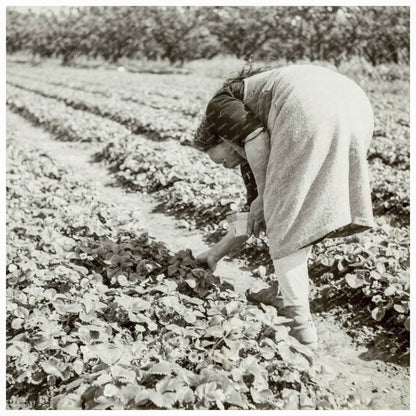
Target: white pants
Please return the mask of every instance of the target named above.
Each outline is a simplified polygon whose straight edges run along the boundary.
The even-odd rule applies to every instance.
[[[308,246],[281,258],[272,260],[283,299],[284,306],[301,306],[306,307],[309,312],[309,279],[307,261],[311,251],[312,246]]]

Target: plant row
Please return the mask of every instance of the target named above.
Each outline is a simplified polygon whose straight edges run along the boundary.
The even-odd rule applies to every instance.
[[[64,104],[8,85],[8,102],[9,106],[34,122],[45,127],[62,139],[85,141],[99,140],[107,142],[97,156],[109,162],[113,171],[122,183],[135,190],[150,192],[162,190],[158,195],[165,208],[188,218],[201,218],[206,224],[218,218],[229,210],[229,204],[234,200],[238,207],[242,207],[244,203],[242,180],[235,174],[229,174],[221,167],[216,167],[192,148],[181,146],[173,140],[165,141],[159,145],[140,137],[130,136],[128,130],[119,124],[87,112],[72,109]],[[395,169],[381,163],[377,158],[371,161],[372,177],[372,189],[374,210],[377,215],[387,215],[400,225],[408,225],[410,204],[408,192],[409,186],[409,172]]]
[[[7,75],[13,75],[26,76],[30,73],[30,77],[35,77],[41,80],[45,79],[66,84],[72,84],[75,82],[77,86],[85,85],[89,88],[99,88],[107,85],[110,89],[128,91],[155,91],[156,95],[180,98],[183,94],[187,95],[192,103],[208,98],[212,90],[218,87],[218,79],[209,78],[197,75],[186,76],[182,75],[144,74],[146,73],[134,74],[129,72],[109,70],[91,69],[82,69],[71,67],[54,66],[36,67],[31,67],[30,71],[25,66],[17,65],[13,65]]]
[[[185,142],[190,143],[192,139],[192,133],[196,128],[196,119],[188,118],[183,115],[179,116],[175,113],[166,109],[157,109],[131,102],[123,101],[116,97],[107,98],[90,93],[63,87],[53,86],[40,82],[39,83],[31,81],[9,77],[8,84],[22,88],[28,91],[61,101],[75,109],[82,110],[113,120],[125,126],[134,134],[144,133],[150,135],[157,140],[164,140],[170,138],[176,139],[180,142]]]
[[[111,120],[105,118],[99,117],[94,114],[80,110],[73,109],[62,102],[50,99],[15,87],[11,85],[7,85],[6,97],[8,106],[14,111],[20,114],[32,122],[37,125],[41,125],[49,131],[54,134],[57,139],[64,141],[99,142],[107,142],[119,138],[125,138],[132,133],[125,127]]]
[[[323,251],[313,264],[319,264],[335,260],[335,277],[329,293],[326,283],[321,280],[322,273],[334,273],[333,264],[324,271],[319,266],[314,273],[312,264],[311,275],[317,283],[319,293],[326,298],[329,306],[338,305],[341,309],[355,305],[359,301],[362,307],[358,324],[382,328],[392,334],[382,347],[394,356],[397,351],[408,355],[409,339],[409,285],[405,283],[401,286],[395,280],[398,275],[409,278],[409,237],[406,229],[398,236],[394,236],[394,228],[386,225],[369,233],[369,245],[374,246],[373,253],[365,252],[364,257],[369,260],[366,264],[364,275],[365,279],[360,286],[349,286],[345,278],[346,274],[362,276],[364,267],[362,257],[351,256],[349,251],[352,247],[360,255],[361,242],[344,244],[343,238],[337,241],[339,245],[338,251],[334,257],[326,252],[326,244],[331,244],[330,240],[316,246]],[[229,199],[233,192],[237,195],[239,190],[234,184],[221,182],[222,175],[216,180],[210,175],[211,169],[205,169],[197,161],[190,163],[183,156],[179,157],[168,147],[157,149],[146,149],[140,140],[135,143],[131,141],[107,144],[98,155],[109,162],[119,182],[134,190],[156,192],[154,195],[161,203],[165,212],[176,213],[179,218],[186,219],[190,222],[196,218],[200,227],[217,222],[232,208],[239,209],[244,202],[243,197]],[[258,265],[270,263],[266,241],[251,239],[245,250],[245,257]],[[394,169],[390,168],[390,175],[383,166],[374,176],[373,187],[373,195],[387,187],[394,176]],[[378,205],[380,211],[402,215],[398,209],[401,205],[394,205],[395,194],[389,201]],[[390,269],[380,276],[376,272],[386,266],[383,263],[390,264]],[[408,189],[408,179],[404,183],[404,189]],[[403,201],[408,201],[408,195],[403,195]],[[393,281],[388,280],[385,276],[393,276]],[[397,286],[397,291],[392,289],[391,284]],[[230,201],[237,203],[233,208]],[[397,172],[407,174],[404,170]],[[329,294],[334,297],[329,300]]]
[[[197,118],[183,116],[183,112],[193,115],[198,114],[198,104],[187,107],[185,103],[182,109],[182,113],[178,113],[176,105],[156,104],[152,98],[142,100],[128,90],[117,89],[117,93],[108,97],[103,95],[108,89],[104,86],[97,89],[94,85],[93,92],[86,92],[81,89],[75,89],[65,86],[52,85],[43,81],[13,76],[8,76],[8,82],[17,86],[48,97],[63,101],[74,108],[89,111],[101,116],[109,118],[124,125],[134,133],[142,133],[151,134],[159,139],[172,138],[177,139],[184,144],[190,144],[192,140],[192,135],[197,126]],[[369,160],[380,158],[385,164],[404,170],[409,169],[410,165],[409,134],[409,124],[400,118],[402,113],[395,112],[393,108],[384,108],[382,97],[377,97],[376,101],[375,135],[370,145],[368,156]],[[189,101],[182,96],[180,102]],[[124,101],[127,96],[133,101]],[[202,102],[199,109],[203,110]],[[91,87],[86,87],[87,91]]]
[[[31,146],[19,147],[13,143],[13,132],[8,133],[7,214],[7,284],[6,347],[7,363],[6,392],[8,409],[119,409],[309,409],[333,407],[315,384],[310,350],[288,335],[287,319],[278,315],[274,307],[248,305],[245,299],[196,262],[189,249],[172,254],[164,245],[142,232],[140,219],[131,212],[95,199],[94,192],[86,183],[74,179],[45,153]],[[338,396],[335,400],[337,408],[348,408],[348,403]]]
[[[410,103],[409,96],[402,97],[406,92],[400,91],[396,93],[381,91],[369,92],[369,97],[373,107],[375,118],[375,124],[374,137],[370,144],[369,154],[369,158],[379,158],[388,165],[397,167],[401,169],[410,169]]]
[[[12,86],[7,86],[7,102],[10,108],[37,124],[52,132],[61,140],[72,140],[83,141],[104,140],[109,144],[97,152],[97,158],[105,160],[121,183],[137,191],[152,193],[159,191],[161,201],[166,202],[166,209],[171,209],[174,213],[182,211],[184,218],[191,219],[200,216],[200,225],[216,222],[229,210],[232,203],[242,206],[245,199],[242,192],[244,186],[240,175],[235,172],[230,172],[221,166],[217,167],[208,159],[192,148],[184,146],[173,140],[168,140],[162,143],[156,143],[139,136],[133,135],[121,125],[102,118],[90,113],[72,109],[64,104]],[[100,123],[109,121],[111,128],[104,129]],[[134,152],[128,157],[130,151]]]
[[[83,92],[91,93],[108,98],[114,97],[119,100],[136,103],[157,109],[165,109],[192,117],[197,116],[203,107],[202,103],[194,97],[196,91],[192,93],[185,90],[177,90],[163,83],[157,84],[158,79],[152,80],[141,79],[131,80],[127,83],[125,80],[123,83],[110,83],[108,78],[105,84],[88,82],[88,79],[76,79],[74,75],[65,77],[58,76],[50,71],[41,73],[34,76],[32,73],[29,75],[22,71],[14,71],[6,76],[11,79],[15,76],[26,81],[36,84],[47,78],[48,84],[62,88],[68,88]]]

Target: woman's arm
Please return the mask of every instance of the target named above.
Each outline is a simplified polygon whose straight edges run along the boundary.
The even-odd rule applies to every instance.
[[[248,162],[254,176],[257,188],[258,194],[257,198],[251,203],[249,215],[247,223],[247,232],[250,236],[251,232],[257,237],[259,236],[260,232],[266,228],[265,226],[263,208],[263,197],[266,178],[266,174],[270,151],[270,140],[268,132],[265,130],[256,135],[257,136],[245,142],[245,150]]]
[[[252,139],[245,142],[244,150],[245,150],[248,162],[255,178],[256,183],[259,197],[263,197],[264,190],[265,184],[267,167],[269,158],[270,150],[270,138],[266,129],[257,135]]]
[[[234,227],[231,227],[228,233],[215,245],[206,252],[200,254],[197,258],[200,261],[207,264],[212,271],[214,271],[219,260],[234,250],[236,250],[242,246],[247,240],[249,236],[247,235],[240,235],[236,236],[236,231]]]

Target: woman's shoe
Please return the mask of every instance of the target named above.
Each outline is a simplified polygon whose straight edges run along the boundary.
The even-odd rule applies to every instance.
[[[305,345],[314,350],[318,348],[318,340],[316,328],[308,309],[302,306],[287,306],[284,310],[284,314],[287,318],[291,318],[293,321],[289,325],[291,329],[289,334],[298,340],[301,344]]]
[[[300,343],[307,346],[313,350],[316,350],[318,347],[318,340],[316,328],[311,318],[304,324],[300,326],[293,326],[291,330],[290,335],[297,339]]]

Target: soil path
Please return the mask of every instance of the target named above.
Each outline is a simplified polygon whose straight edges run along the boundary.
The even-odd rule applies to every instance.
[[[320,314],[313,315],[317,327],[320,345],[315,355],[314,365],[317,371],[319,385],[327,390],[328,402],[344,406],[348,403],[351,409],[387,409],[391,410],[410,409],[410,383],[409,368],[375,359],[366,347],[355,344],[352,340],[330,315]],[[35,127],[18,115],[7,109],[7,125],[14,128],[17,132],[16,140],[22,143],[29,141],[49,153],[60,164],[72,171],[74,175],[90,181],[96,188],[100,200],[121,207],[139,211],[143,221],[143,227],[158,240],[165,243],[173,252],[190,247],[195,255],[208,249],[201,233],[181,228],[178,221],[171,217],[153,211],[158,204],[150,196],[127,192],[122,188],[114,186],[114,180],[102,164],[92,163],[92,156],[97,147],[93,144],[62,142],[54,140],[52,136],[39,127]],[[234,285],[237,290],[243,292],[249,287],[263,288],[265,284],[259,279],[254,278],[246,269],[242,261],[234,259],[220,262],[216,271],[218,276]]]

